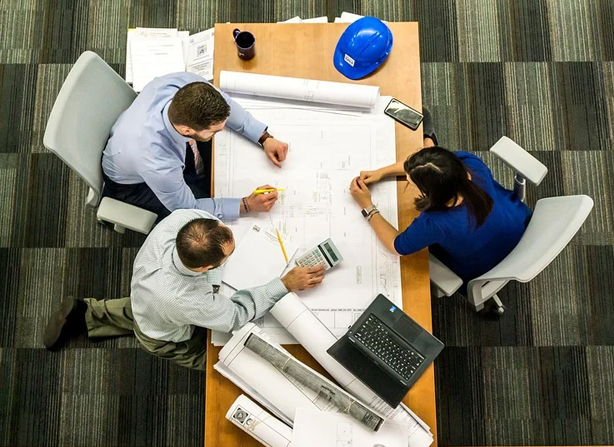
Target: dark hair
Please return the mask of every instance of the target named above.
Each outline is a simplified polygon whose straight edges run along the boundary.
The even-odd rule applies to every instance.
[[[186,267],[194,269],[209,266],[218,267],[225,257],[223,246],[233,241],[233,235],[230,229],[213,219],[197,218],[187,223],[180,229],[176,238],[176,242],[177,252],[181,261]]]
[[[204,82],[195,82],[186,85],[177,91],[169,107],[168,112],[169,119],[173,125],[185,125],[197,131],[201,131],[207,129],[212,125],[220,123],[230,116],[230,107],[220,92],[215,89],[211,84]]]
[[[470,215],[475,219],[476,229],[483,224],[493,208],[493,200],[482,188],[468,178],[468,170],[460,158],[453,153],[443,148],[436,146],[422,149],[409,157],[404,163],[404,170],[423,195],[415,199],[415,206],[418,211],[424,211],[437,210],[444,211],[448,209],[447,204],[452,200],[457,201],[461,195]]]

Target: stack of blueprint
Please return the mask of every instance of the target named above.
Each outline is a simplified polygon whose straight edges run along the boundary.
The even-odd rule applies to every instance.
[[[402,309],[402,295],[399,257],[392,254],[380,243],[349,193],[349,185],[358,172],[396,163],[395,123],[382,112],[390,98],[381,96],[379,86],[222,71],[220,75],[220,88],[258,119],[269,126],[269,132],[289,144],[289,152],[282,169],[275,168],[247,139],[225,130],[216,136],[214,183],[216,197],[244,197],[257,185],[270,184],[284,189],[275,205],[270,211],[228,222],[240,246],[242,239],[253,225],[278,232],[290,256],[298,250],[299,255],[330,237],[344,258],[343,262],[326,272],[326,278],[317,289],[301,291],[300,296],[335,335],[341,336],[377,295],[381,292]],[[398,224],[396,181],[382,181],[371,188],[372,197],[381,213],[393,226]],[[275,342],[282,344],[297,342],[274,318],[267,315],[258,323]],[[224,336],[214,331],[213,344],[223,344]],[[232,296],[233,290],[221,290],[225,296]]]
[[[326,16],[319,17],[306,19],[302,19],[298,16],[289,19],[278,23],[328,23],[328,17]],[[352,13],[347,12],[343,11],[340,17],[335,17],[334,23],[350,23],[355,21],[363,16]]]
[[[267,437],[265,427],[261,427],[259,432],[255,433],[244,412],[261,421],[267,421],[264,426],[284,424],[295,429],[294,438],[304,432],[300,421],[308,424],[318,419],[318,412],[334,413],[336,421],[343,426],[350,424],[356,438],[373,439],[384,445],[395,445],[389,441],[381,442],[389,438],[397,439],[402,435],[404,447],[428,447],[433,441],[433,436],[428,426],[404,404],[392,409],[360,381],[327,354],[327,350],[337,339],[328,329],[305,305],[295,294],[289,293],[271,309],[271,314],[285,327],[337,382],[348,393],[383,419],[384,423],[376,433],[363,422],[342,413],[349,413],[332,405],[332,399],[323,399],[322,393],[317,393],[309,386],[258,356],[249,346],[250,334],[266,340],[265,331],[250,323],[237,332],[219,354],[219,362],[213,367],[258,402],[265,410],[254,403],[246,404],[245,398],[238,399],[228,411],[227,418],[254,437]],[[274,443],[263,443],[272,447],[286,447],[290,439],[290,431],[283,429],[285,434]],[[281,347],[269,342],[273,346],[290,357]],[[305,411],[302,418],[298,418],[301,409]],[[237,415],[237,406],[241,409]],[[281,430],[272,430],[277,434]]]
[[[295,24],[302,23],[328,23],[328,17],[326,16],[317,17],[313,18],[302,19],[298,16],[296,16],[292,18],[278,23],[297,23]]]
[[[208,80],[213,79],[213,55],[214,33],[212,28],[190,36],[188,31],[179,31],[174,28],[134,28],[128,30],[127,39],[126,66],[126,81],[133,84],[135,91],[140,92],[145,85],[156,77],[171,73],[186,71],[196,73]]]

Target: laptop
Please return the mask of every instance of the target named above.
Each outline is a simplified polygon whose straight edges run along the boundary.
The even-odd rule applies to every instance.
[[[326,351],[393,408],[397,406],[413,385],[443,349],[443,343],[423,328],[383,295],[379,294],[344,336]]]

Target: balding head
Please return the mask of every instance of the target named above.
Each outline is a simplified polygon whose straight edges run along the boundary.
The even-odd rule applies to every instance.
[[[234,240],[232,232],[228,227],[213,219],[199,218],[191,221],[184,225],[180,230],[177,236],[176,241],[177,252],[182,263],[188,268],[194,270],[200,270],[204,268],[215,268],[222,264],[234,249]]]

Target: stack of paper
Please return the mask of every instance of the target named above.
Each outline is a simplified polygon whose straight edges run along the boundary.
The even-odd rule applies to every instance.
[[[327,437],[341,425],[358,435],[354,440],[359,447],[363,431],[374,432],[353,417],[343,418],[340,413],[349,413],[349,407],[343,410],[333,404],[334,399],[328,399],[333,390],[346,399],[351,394],[364,406],[385,419],[380,429],[368,439],[384,445],[396,446],[401,444],[389,442],[393,439],[407,447],[427,447],[434,441],[429,427],[404,405],[393,409],[389,407],[344,369],[333,360],[322,361],[326,354],[325,350],[330,345],[326,341],[332,334],[325,335],[326,329],[323,325],[316,323],[314,317],[294,294],[290,294],[277,304],[284,303],[275,316],[284,322],[306,349],[350,394],[345,393],[322,376],[294,359],[280,346],[269,341],[263,330],[250,323],[234,333],[233,337],[220,352],[219,361],[213,368],[247,393],[274,416],[287,425],[300,431],[293,434],[293,442],[304,442],[296,445],[328,445],[328,441],[321,444],[317,442],[310,444],[305,440],[311,430],[312,423],[320,412],[334,413],[334,423],[327,432]],[[326,393],[316,392],[306,381],[298,380],[284,369],[290,360],[281,368],[274,366],[247,346],[252,333],[258,342],[274,349],[278,355],[285,356],[328,384]],[[302,422],[297,418],[301,409],[310,409],[310,416]],[[308,342],[310,332],[319,342]]]
[[[133,84],[135,91],[140,92],[146,84],[155,78],[170,73],[186,71],[197,73],[209,81],[213,76],[213,28],[191,36],[188,31],[179,31],[174,28],[135,28],[128,30],[127,39],[126,66],[126,81]]]
[[[408,447],[408,426],[387,420],[377,432],[368,429],[346,414],[325,412],[304,408],[298,408],[295,415],[294,426],[292,433],[292,447],[337,447],[341,446],[356,447],[371,447],[375,446],[396,447]]]
[[[276,318],[319,364],[346,390],[364,402],[370,407],[391,421],[402,424],[408,427],[408,446],[413,447],[425,447],[433,443],[433,436],[428,425],[407,407],[403,403],[394,409],[390,407],[365,385],[329,355],[326,351],[337,339],[327,327],[310,311],[303,301],[295,293],[289,293],[270,310],[271,315]]]
[[[298,15],[287,20],[277,23],[328,23],[328,17],[326,16],[319,17],[306,19],[301,19]],[[351,13],[343,11],[340,17],[335,17],[334,23],[351,23],[364,16]]]
[[[302,19],[298,16],[296,16],[292,18],[278,23],[328,23],[328,17],[326,16],[316,17],[314,18]]]
[[[214,43],[214,29],[213,28],[194,34],[189,37],[186,65],[186,71],[197,74],[210,81],[213,79],[213,65]]]
[[[343,11],[345,12],[342,12],[341,17],[337,17],[334,19],[334,23],[351,23],[363,17],[363,16],[347,12]]]
[[[166,74],[185,71],[197,74],[210,81],[213,77],[214,28],[209,29],[190,36],[188,31],[179,31],[175,28],[148,28],[138,27],[129,29],[127,35],[126,68],[126,82],[131,83],[135,91],[140,92],[144,86],[155,78]],[[303,19],[297,16],[279,23],[328,23],[327,16]],[[335,22],[352,22],[363,16],[345,12],[341,16],[335,18]]]
[[[394,122],[382,112],[390,98],[379,96],[379,87],[247,73],[220,72],[220,88],[258,119],[268,124],[271,132],[278,138],[289,143],[289,155],[282,170],[277,169],[256,151],[250,150],[249,142],[224,131],[216,136],[215,163],[215,195],[221,197],[239,197],[255,185],[269,183],[285,190],[271,212],[228,222],[236,235],[244,234],[254,224],[264,227],[275,226],[284,242],[288,256],[293,252],[287,246],[308,249],[330,237],[343,256],[344,261],[326,273],[324,282],[316,288],[300,292],[300,296],[334,334],[341,336],[379,292],[401,306],[402,294],[399,257],[391,254],[382,246],[360,214],[348,190],[348,185],[356,172],[394,163],[396,159]],[[383,216],[396,222],[398,217],[395,182],[380,182],[371,191]],[[274,321],[264,321],[265,328],[280,328]]]
[[[353,13],[345,12],[343,12],[340,17],[336,17],[334,20],[334,23],[352,23],[357,20],[365,16],[359,15]],[[385,22],[387,21],[382,21]]]

